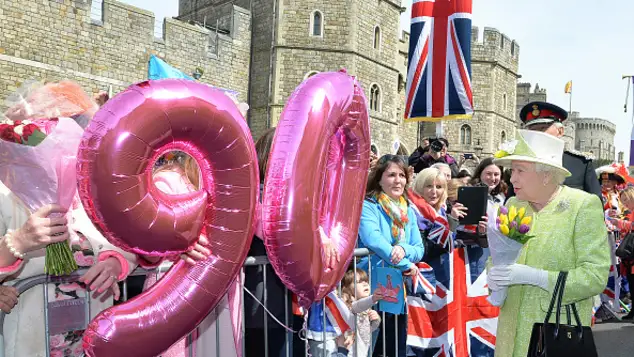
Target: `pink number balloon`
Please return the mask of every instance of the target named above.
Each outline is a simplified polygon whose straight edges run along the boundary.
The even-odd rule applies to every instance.
[[[157,356],[194,329],[218,303],[243,264],[255,229],[255,209],[259,191],[258,170],[254,145],[248,127],[234,102],[220,91],[197,82],[168,79],[138,83],[113,98],[98,112],[84,134],[78,156],[78,176],[80,196],[89,216],[109,241],[129,251],[157,256],[165,256],[185,251],[194,244],[202,230],[210,237],[212,256],[193,267],[180,261],[154,286],[137,298],[104,311],[92,321],[84,335],[84,347],[88,356]],[[152,168],[157,157],[171,150],[182,150],[193,157],[202,171],[201,190],[185,195],[165,195],[152,184]]]
[[[351,259],[357,238],[363,199],[368,176],[370,139],[366,99],[360,86],[355,79],[344,72],[316,74],[300,85],[291,96],[285,107],[275,134],[267,171],[263,201],[263,231],[268,255],[275,270],[286,286],[299,296],[301,304],[305,306],[329,293],[341,279]],[[335,244],[341,256],[340,262],[335,269],[328,269],[322,250],[322,243],[329,240]]]

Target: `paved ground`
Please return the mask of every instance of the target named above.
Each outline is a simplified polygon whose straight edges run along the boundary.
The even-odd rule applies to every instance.
[[[598,323],[593,328],[593,334],[597,348],[599,357],[634,357],[634,324],[630,321],[613,321],[615,322]]]

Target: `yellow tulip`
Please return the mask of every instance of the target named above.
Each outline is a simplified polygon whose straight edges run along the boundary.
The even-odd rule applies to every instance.
[[[500,225],[500,232],[505,235],[508,235],[510,231],[508,226],[506,225]]]
[[[523,207],[519,209],[518,214],[519,219],[522,220],[524,217],[526,211],[525,207]]]
[[[520,225],[530,225],[530,224],[532,221],[532,216],[528,216],[524,217],[521,221]]]
[[[511,206],[509,210],[509,221],[514,221],[517,215],[517,210],[515,206]]]
[[[508,225],[509,221],[508,220],[508,216],[504,214],[502,214],[499,216],[500,220],[500,224],[503,225]]]

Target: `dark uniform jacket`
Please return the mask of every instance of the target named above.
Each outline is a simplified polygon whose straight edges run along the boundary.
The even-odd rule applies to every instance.
[[[577,151],[565,151],[563,155],[563,166],[573,174],[564,181],[564,185],[573,188],[582,190],[589,193],[597,195],[602,200],[601,188],[595,170],[592,159]],[[515,195],[512,185],[510,184],[507,195],[507,199]]]

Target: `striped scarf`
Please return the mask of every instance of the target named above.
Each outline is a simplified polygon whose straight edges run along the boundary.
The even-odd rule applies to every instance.
[[[378,195],[377,200],[384,211],[392,221],[391,226],[391,234],[394,239],[396,244],[400,243],[401,241],[405,239],[405,226],[409,221],[407,213],[408,208],[406,200],[402,195],[397,203],[384,193],[383,192]]]

